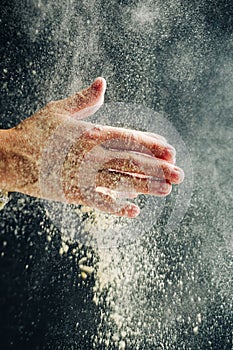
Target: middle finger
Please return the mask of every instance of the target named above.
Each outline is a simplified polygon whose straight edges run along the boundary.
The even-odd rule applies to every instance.
[[[138,153],[132,152],[121,152],[109,150],[101,154],[102,160],[100,170],[106,169],[121,172],[140,174],[147,176],[155,177],[161,180],[165,180],[171,183],[177,184],[183,181],[184,177],[184,173],[182,169],[164,160],[152,157],[144,154],[144,155]]]

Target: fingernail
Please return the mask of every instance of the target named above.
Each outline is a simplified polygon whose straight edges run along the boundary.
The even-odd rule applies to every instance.
[[[151,192],[155,194],[166,193],[170,190],[170,184],[169,184],[165,182],[156,181],[152,181],[149,186],[150,193]]]
[[[181,168],[175,167],[173,168],[175,169],[173,169],[175,173],[179,176],[179,182],[182,182],[184,179],[184,175],[185,177],[184,172]]]
[[[126,215],[130,218],[134,218],[139,215],[140,211],[139,207],[135,206],[137,205],[131,204],[126,208]]]
[[[174,158],[176,155],[176,151],[174,147],[170,145],[169,145],[166,147],[167,149]]]
[[[169,184],[165,182],[166,183],[162,183],[160,187],[160,190],[164,192],[167,192],[170,188],[170,184]]]
[[[149,184],[149,191],[152,192],[156,192],[160,189],[162,184],[158,181],[151,181]]]
[[[173,162],[176,156],[176,152],[175,148],[171,147],[173,146],[168,145],[168,147],[166,144],[163,152],[163,158],[168,159],[166,160],[171,160],[172,158]]]
[[[106,81],[105,79],[101,77],[97,77],[94,81],[92,85],[94,87],[97,89],[103,88],[106,89]]]

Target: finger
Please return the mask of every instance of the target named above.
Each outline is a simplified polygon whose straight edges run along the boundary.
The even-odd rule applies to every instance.
[[[100,108],[104,101],[104,96],[106,88],[106,82],[104,78],[99,77],[95,79],[95,80],[90,87],[74,94],[74,95],[59,101],[55,101],[55,105],[57,110],[62,110],[67,112],[71,116],[77,119],[82,119],[87,117],[93,114]]]
[[[114,171],[103,170],[98,173],[96,178],[96,182],[97,186],[104,187],[115,191],[120,194],[121,198],[123,193],[125,193],[125,198],[131,198],[136,197],[135,194],[146,194],[160,196],[165,196],[170,193],[172,188],[171,184],[164,181],[160,181],[154,178],[142,177],[138,175],[134,175],[130,174],[116,172]]]
[[[85,136],[87,140],[90,139],[95,140],[96,144],[100,145],[106,149],[117,150],[119,151],[124,150],[136,152],[149,155],[154,157],[163,159],[170,162],[174,165],[176,152],[174,148],[170,145],[145,133],[121,128],[117,128],[106,126],[99,128],[93,126],[93,128],[90,128]]]
[[[132,203],[125,201],[121,202],[123,201],[116,200],[109,195],[99,192],[98,195],[98,199],[93,201],[91,206],[104,212],[118,216],[124,217],[133,218],[139,215],[140,211],[139,207],[133,203]]]
[[[158,134],[149,132],[146,132],[144,133],[151,137],[153,137],[160,140],[165,143],[168,143],[166,138]]]
[[[103,155],[102,163],[101,161],[99,170],[110,170],[127,173],[144,175],[146,176],[155,177],[161,180],[165,180],[171,183],[177,184],[182,182],[184,178],[184,173],[182,169],[170,163],[163,160],[145,155],[138,154],[131,152],[118,152],[108,151],[107,155]]]
[[[68,192],[66,192],[66,204],[81,204],[86,205],[92,208],[94,208],[107,213],[114,214],[118,216],[123,216],[127,217],[132,218],[136,217],[141,212],[138,206],[132,203],[124,201],[117,200],[112,191],[108,190],[104,192],[100,191],[97,192],[95,186],[90,186],[84,189],[80,193],[80,189],[76,186],[72,186],[72,188],[70,187]]]
[[[131,199],[135,199],[138,195],[138,193],[134,192],[125,191],[124,189],[124,192],[119,191],[119,188],[116,192],[116,190],[112,190],[109,188],[102,186],[97,186],[96,189],[97,192],[103,193],[108,195],[112,197],[113,198],[118,199],[116,198],[124,199],[126,198]]]
[[[138,194],[139,193],[125,192],[125,191],[123,192],[115,191],[116,198],[124,199],[128,198],[126,199],[133,199],[137,198]]]

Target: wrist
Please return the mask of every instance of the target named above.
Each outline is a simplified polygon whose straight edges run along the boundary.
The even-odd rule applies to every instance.
[[[19,192],[31,195],[37,194],[38,170],[37,162],[29,152],[30,151],[30,147],[27,142],[27,138],[23,137],[20,129],[13,128],[6,130],[0,130],[0,189],[9,192]]]
[[[22,171],[20,171],[21,158],[22,158],[20,150],[21,146],[20,140],[14,134],[14,129],[9,129],[7,130],[0,130],[0,189],[4,191],[13,192],[20,191],[20,185],[22,181]]]
[[[11,185],[9,179],[9,159],[10,139],[10,129],[8,130],[0,130],[0,189],[6,190],[10,190]]]
[[[0,130],[0,210],[2,210],[7,202],[9,201],[8,192],[7,192],[10,187],[10,185],[8,182],[8,175],[7,177],[8,171],[8,159],[9,135],[9,131],[7,130]]]

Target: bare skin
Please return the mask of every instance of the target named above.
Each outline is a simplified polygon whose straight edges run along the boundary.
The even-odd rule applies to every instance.
[[[175,165],[175,150],[163,137],[159,135],[126,129],[92,124],[82,120],[96,112],[103,103],[106,84],[104,78],[97,78],[90,87],[66,99],[51,102],[32,116],[26,119],[14,128],[7,130],[0,130],[0,188],[19,192],[36,197],[76,204],[84,204],[97,209],[120,216],[133,217],[137,216],[141,210],[134,204],[121,198],[135,198],[139,193],[158,196],[165,196],[169,194],[172,188],[172,184],[182,183],[184,176],[183,170]]]

